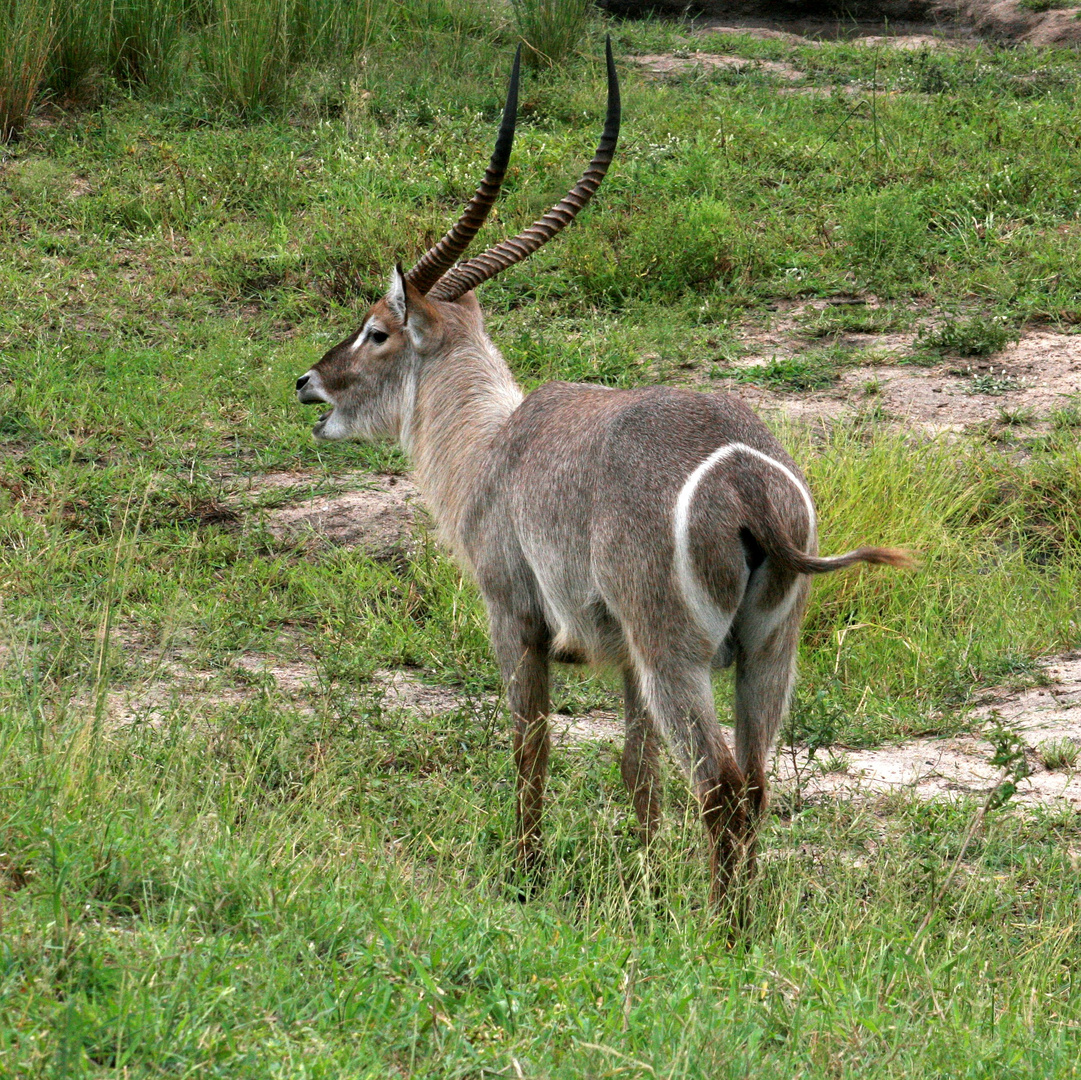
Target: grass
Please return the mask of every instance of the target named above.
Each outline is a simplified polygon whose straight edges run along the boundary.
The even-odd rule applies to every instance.
[[[8,142],[20,134],[29,115],[47,66],[55,29],[53,0],[11,0],[0,9],[0,143]]]
[[[114,75],[124,83],[144,84],[155,89],[161,89],[168,82],[174,57],[181,44],[186,14],[190,6],[189,0],[111,0],[110,9],[112,38],[107,47],[108,64]]]
[[[911,319],[903,312],[891,307],[867,307],[863,303],[851,304],[842,302],[837,305],[809,311],[801,320],[802,329],[812,337],[828,337],[840,334],[880,334],[905,328]]]
[[[207,34],[202,41],[202,61],[210,84],[218,100],[244,117],[252,115],[254,111],[279,106],[286,96],[290,67],[290,5],[289,0],[273,0],[269,3],[257,3],[252,0],[218,0],[213,8]]]
[[[1018,340],[1019,334],[1016,328],[1009,325],[1003,316],[991,317],[977,315],[966,318],[951,318],[934,327],[920,329],[915,340],[915,347],[934,352],[953,354],[965,357],[985,357],[1001,351],[1007,344]]]
[[[477,593],[431,541],[391,561],[281,537],[266,525],[285,473],[320,493],[405,464],[385,447],[315,446],[290,390],[298,372],[351,329],[397,257],[408,263],[471,193],[489,153],[515,32],[474,5],[398,5],[351,61],[323,63],[315,32],[289,30],[286,90],[274,109],[223,107],[204,79],[198,46],[214,25],[209,4],[188,19],[164,86],[105,84],[100,108],[66,108],[29,125],[0,176],[0,1076],[38,1076],[779,1076],[1075,1076],[1079,1054],[1076,814],[1007,806],[990,814],[949,879],[977,806],[889,797],[791,804],[782,791],[767,823],[752,925],[735,939],[703,913],[707,877],[685,785],[668,773],[665,834],[648,862],[633,837],[615,747],[603,743],[554,753],[545,882],[528,905],[514,899],[510,741]],[[689,41],[678,23],[612,24],[618,55],[690,47],[794,64],[813,86],[853,86],[858,96],[785,94],[753,73],[666,83],[623,69],[625,124],[617,161],[593,205],[552,245],[484,288],[491,332],[526,386],[559,377],[626,386],[697,378],[778,307],[881,291],[884,305],[835,305],[796,328],[825,341],[758,375],[793,393],[868,360],[831,337],[906,328],[914,318],[986,326],[1077,320],[1077,56],[979,47],[939,56],[943,88],[924,98],[905,89],[921,70],[910,54],[730,37]],[[1069,404],[1017,454],[963,436],[937,442],[878,423],[778,429],[816,490],[824,552],[875,542],[910,545],[923,560],[916,574],[854,573],[816,582],[805,631],[792,733],[828,768],[844,766],[846,748],[964,730],[978,690],[1038,676],[1037,658],[1079,646],[1081,478],[1076,409]],[[598,24],[578,52],[526,85],[513,169],[483,243],[528,223],[566,189],[592,152],[604,107]],[[456,703],[429,717],[396,705],[377,672],[391,669],[451,692]],[[567,709],[615,708],[611,679],[561,671],[553,696]],[[868,108],[852,108],[870,82],[899,91]],[[267,662],[298,672],[298,690],[261,672]]]
[[[765,365],[746,366],[727,370],[720,369],[715,373],[718,377],[764,386],[776,391],[802,392],[826,388],[835,382],[841,370],[852,362],[851,350],[839,347],[811,350],[796,356],[771,358]]]
[[[537,68],[558,64],[580,44],[589,23],[592,7],[592,0],[512,0],[515,23],[529,51],[530,66]]]
[[[1071,739],[1055,739],[1042,742],[1037,748],[1037,752],[1041,761],[1045,768],[1051,771],[1070,771],[1076,766],[1081,755],[1081,745]]]
[[[1068,9],[1076,8],[1078,5],[1071,0],[1019,0],[1018,6],[1023,9],[1038,14],[1053,10]]]

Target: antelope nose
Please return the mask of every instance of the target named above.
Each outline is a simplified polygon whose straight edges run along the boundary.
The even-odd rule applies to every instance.
[[[310,376],[306,374],[297,379],[296,384],[296,389],[298,392],[309,382]]]

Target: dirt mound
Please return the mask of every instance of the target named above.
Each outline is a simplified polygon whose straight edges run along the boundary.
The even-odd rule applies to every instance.
[[[417,490],[410,480],[397,476],[375,476],[364,474],[351,479],[354,489],[335,494],[311,495],[268,512],[266,525],[273,534],[290,539],[308,539],[315,542],[357,548],[376,558],[396,559],[410,550],[418,515],[413,504]]]
[[[1081,4],[1072,4],[1069,8],[1034,11],[1013,0],[948,0],[940,5],[943,11],[970,25],[981,35],[1004,42],[1021,43],[1039,47],[1081,45],[1081,21],[1078,16]]]

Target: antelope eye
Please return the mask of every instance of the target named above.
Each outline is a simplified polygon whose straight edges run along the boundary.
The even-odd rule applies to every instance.
[[[388,340],[388,333],[378,330],[373,330],[370,336],[372,341],[377,344],[381,344]]]

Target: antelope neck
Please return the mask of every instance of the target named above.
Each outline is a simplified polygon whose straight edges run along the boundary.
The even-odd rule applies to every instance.
[[[445,539],[461,554],[460,522],[470,496],[474,493],[491,444],[523,396],[503,358],[491,342],[470,342],[422,365],[417,377],[411,427],[411,449],[418,485]]]

